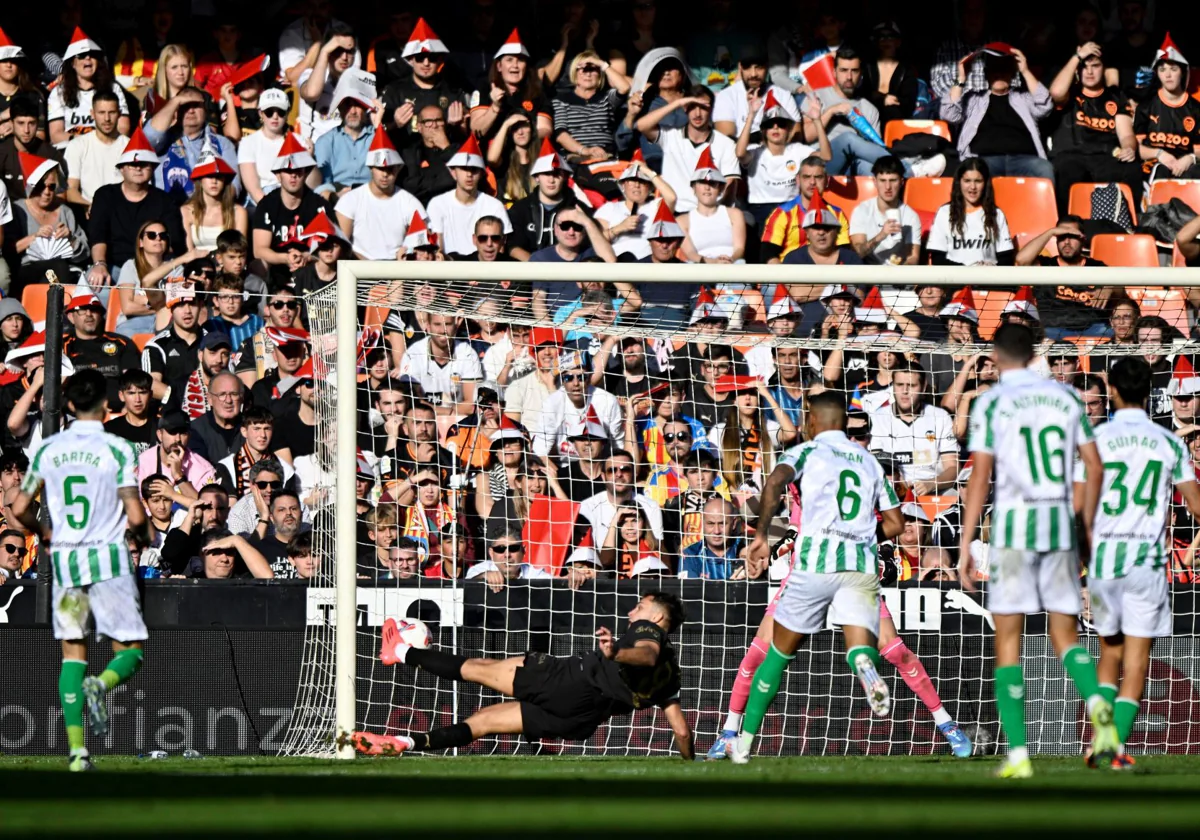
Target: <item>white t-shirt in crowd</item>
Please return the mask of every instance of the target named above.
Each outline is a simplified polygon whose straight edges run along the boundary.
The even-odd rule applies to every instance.
[[[331,79],[327,70],[323,89],[315,105],[311,105],[300,96],[296,128],[297,133],[313,143],[324,134],[339,126],[341,122],[341,114],[332,107],[336,82]],[[297,84],[298,90],[306,83],[312,73],[311,69],[303,72]]]
[[[994,242],[987,239],[984,224],[984,215],[982,209],[966,213],[962,235],[952,232],[950,222],[950,204],[944,204],[937,212],[927,242],[927,249],[943,251],[949,261],[964,265],[974,265],[981,262],[996,263],[998,252],[1005,252],[1013,249],[1012,237],[1004,213],[1000,208],[996,208],[996,223],[998,230],[998,240]]]
[[[499,218],[503,223],[503,233],[512,234],[512,225],[503,203],[493,197],[480,192],[472,204],[461,204],[456,198],[454,189],[431,198],[428,208],[429,229],[440,235],[444,253],[475,254],[476,248],[473,238],[475,222],[481,217],[492,216]]]
[[[898,256],[902,261],[907,259],[914,244],[919,244],[921,235],[921,224],[919,216],[912,208],[902,203],[898,209],[902,232],[883,238],[864,262],[887,264],[893,256]],[[882,229],[887,220],[886,211],[880,209],[878,200],[870,199],[859,204],[852,213],[849,225],[849,235],[863,234],[869,240],[876,236]]]
[[[747,167],[748,201],[753,204],[781,204],[796,197],[799,191],[796,179],[801,163],[817,151],[812,146],[794,142],[786,145],[782,153],[778,155],[772,154],[765,143],[750,151],[751,159]],[[767,220],[761,219],[760,225]]]
[[[743,82],[739,80],[718,92],[715,98],[712,117],[713,122],[735,122],[735,137],[739,136],[749,114],[746,88]],[[793,122],[800,122],[801,117],[793,96],[781,87],[768,84],[767,89],[772,90],[779,105]],[[760,108],[754,117],[752,131],[759,131],[764,110]],[[768,92],[764,89],[759,93],[764,100]]]
[[[69,178],[79,179],[81,193],[88,203],[92,202],[93,193],[102,186],[121,182],[122,178],[116,166],[118,160],[129,142],[129,138],[120,134],[110,143],[104,143],[99,132],[92,131],[86,134],[75,136],[68,142],[64,154]]]
[[[239,167],[243,164],[253,164],[258,175],[260,185],[264,195],[279,187],[279,182],[272,168],[285,139],[285,134],[273,139],[260,130],[243,138],[238,147],[238,155],[237,160]]]
[[[70,137],[93,130],[95,126],[91,111],[95,90],[78,90],[77,103],[74,107],[67,106],[63,97],[61,84],[51,91],[47,101],[47,121],[51,122],[57,119],[64,119],[64,129]],[[118,98],[120,114],[124,116],[130,115],[123,91],[118,83],[114,82],[112,88]]]
[[[953,418],[942,408],[927,404],[911,424],[898,417],[893,405],[882,407],[869,414],[872,452],[890,456],[899,468],[904,482],[933,481],[941,471],[941,455],[958,452],[959,446],[953,427]]]
[[[278,69],[285,71],[300,63],[313,43],[306,20],[302,17],[289,24],[282,32],[279,40]],[[362,62],[360,53],[356,45],[354,61],[353,66],[361,66]],[[342,23],[335,18],[331,23]]]
[[[734,141],[714,129],[708,141],[697,145],[687,138],[686,128],[660,128],[657,144],[663,151],[662,176],[677,194],[676,215],[688,212],[696,206],[696,201],[691,185],[691,178],[694,173],[697,161],[705,148],[711,147],[711,153],[716,167],[727,179],[741,176],[741,170],[736,154],[736,147]]]
[[[639,223],[635,229],[621,234],[610,242],[617,256],[628,253],[640,260],[650,256],[650,247],[646,235],[646,228],[653,221],[662,199],[653,199],[638,209]],[[606,203],[595,211],[595,220],[602,220],[612,228],[623,222],[632,214],[623,199]]]
[[[353,220],[352,247],[355,253],[368,260],[395,260],[397,251],[402,247],[409,223],[415,213],[419,213],[422,218],[426,217],[425,209],[417,198],[403,189],[398,189],[389,197],[379,197],[372,192],[370,184],[365,184],[350,191],[337,202],[336,212]]]
[[[453,376],[458,376],[460,383],[478,381],[484,377],[479,357],[468,342],[459,341],[454,343],[451,360],[444,366],[438,364],[431,356],[429,338],[424,338],[410,345],[404,354],[398,370],[398,376],[410,375],[420,382],[426,394],[443,394],[451,392],[454,388]]]

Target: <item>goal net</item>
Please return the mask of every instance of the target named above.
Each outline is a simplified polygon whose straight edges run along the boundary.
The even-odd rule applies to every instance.
[[[511,657],[533,650],[561,656],[591,650],[599,626],[622,632],[639,594],[660,587],[681,595],[689,617],[674,639],[683,673],[682,704],[704,750],[721,729],[739,664],[789,566],[789,525],[801,515],[793,499],[782,505],[768,535],[777,557],[765,570],[746,563],[742,550],[753,535],[762,480],[783,451],[803,439],[805,398],[819,388],[841,391],[850,407],[850,435],[876,454],[905,499],[906,532],[883,550],[884,599],[897,633],[926,668],[946,709],[987,753],[1002,741],[994,697],[992,624],[983,593],[965,593],[956,583],[961,493],[970,471],[965,433],[971,401],[997,379],[986,343],[1002,320],[1023,319],[1044,339],[1034,367],[1078,388],[1094,423],[1109,414],[1103,373],[1116,356],[1137,354],[1154,364],[1153,416],[1171,428],[1193,426],[1198,400],[1172,399],[1199,391],[1185,287],[1197,284],[1192,271],[1170,271],[1171,287],[1144,287],[1145,270],[1075,269],[693,266],[342,262],[338,282],[307,298],[317,395],[316,464],[300,493],[313,508],[315,572],[310,582],[304,662],[284,754],[351,757],[345,736],[356,729],[395,734],[447,725],[500,698],[495,692],[379,662],[380,630],[386,618],[419,618],[429,625],[436,645],[468,656]],[[789,671],[758,739],[760,754],[930,754],[948,751],[928,710],[889,663],[883,669],[895,699],[888,719],[874,718],[844,663],[844,641],[832,628],[807,640]],[[1129,748],[1133,753],[1200,751],[1200,670],[1193,577],[1185,565],[1199,532],[1185,509],[1176,505],[1168,528],[1175,634],[1155,643],[1147,693]],[[1029,620],[1024,650],[1030,749],[1040,753],[1079,753],[1087,716],[1046,635],[1044,615]],[[527,742],[518,735],[486,739],[468,748],[478,754],[666,755],[673,745],[662,711],[644,710],[610,721],[585,742]],[[988,519],[972,551],[986,593]],[[1085,611],[1080,637],[1095,656],[1099,647]]]

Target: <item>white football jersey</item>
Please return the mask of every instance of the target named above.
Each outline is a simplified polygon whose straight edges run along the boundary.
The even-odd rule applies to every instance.
[[[1136,566],[1148,565],[1155,570],[1164,568],[1167,561],[1166,534],[1174,486],[1196,480],[1185,445],[1176,435],[1155,423],[1140,409],[1116,410],[1112,419],[1097,430],[1096,441],[1104,468],[1104,478],[1093,529],[1089,578],[1121,578]]]
[[[794,551],[793,569],[817,573],[853,572],[874,573],[877,569],[876,511],[895,509],[900,503],[891,484],[875,457],[840,431],[825,431],[810,441],[787,450],[779,460],[779,466],[789,467],[800,492],[801,523]]]
[[[56,585],[77,587],[132,573],[133,569],[125,540],[127,517],[118,493],[119,488],[137,487],[135,451],[129,441],[105,432],[99,421],[77,421],[67,429],[43,441],[34,452],[23,485],[24,492],[33,493],[43,484],[43,504],[47,505],[53,532],[51,555]]]
[[[1078,448],[1095,440],[1080,397],[1072,388],[1043,378],[1031,369],[1003,371],[999,383],[977,398],[971,409],[969,450],[996,456],[994,467],[994,504],[991,522],[991,546],[1041,552],[1065,551],[1075,547],[1073,492],[1073,461]]]
[[[897,415],[894,402],[869,412],[871,440],[870,450],[890,456],[901,468],[901,474],[906,482],[933,481],[941,471],[941,455],[947,453],[958,453],[959,445],[953,429],[953,418],[946,410],[929,404],[925,404],[920,414],[910,424]]]

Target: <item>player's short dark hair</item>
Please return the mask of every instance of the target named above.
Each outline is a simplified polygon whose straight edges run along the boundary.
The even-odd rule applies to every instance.
[[[1127,403],[1141,405],[1148,399],[1151,391],[1151,370],[1149,364],[1139,357],[1126,356],[1117,360],[1108,371],[1108,385]]]
[[[149,373],[140,368],[130,368],[123,371],[120,375],[118,382],[118,390],[124,390],[133,387],[149,391],[153,388],[153,379]]]
[[[275,421],[275,416],[269,409],[264,406],[249,406],[243,410],[241,418],[241,427],[247,427],[254,424],[265,424],[273,426]]]
[[[895,175],[904,178],[905,173],[902,162],[896,157],[892,155],[886,155],[877,159],[872,167],[872,174],[876,176],[884,174]]]
[[[808,406],[810,413],[819,414],[829,414],[840,415],[842,419],[842,426],[844,426],[847,412],[847,408],[844,395],[836,391],[830,390],[811,396],[808,401]]]
[[[139,487],[139,491],[142,498],[148,500],[151,496],[150,488],[152,484],[157,481],[167,481],[173,484],[169,478],[164,474],[160,473],[155,473],[141,480]]]
[[[93,107],[98,102],[109,102],[120,105],[120,100],[116,93],[110,89],[97,89],[92,98]]]
[[[107,381],[104,375],[95,369],[85,369],[72,374],[67,381],[63,390],[64,398],[75,414],[93,412],[104,404],[107,399]]]
[[[996,330],[993,340],[994,349],[1001,355],[1012,362],[1026,364],[1034,358],[1035,334],[1027,325],[1013,322],[1005,322]]]
[[[7,471],[14,468],[23,473],[28,471],[30,463],[28,458],[24,451],[18,448],[6,448],[0,451],[0,473]]]
[[[667,611],[669,625],[668,632],[672,632],[681,627],[686,619],[686,610],[683,603],[679,597],[673,593],[662,590],[653,590],[644,594],[643,598],[648,598]]]

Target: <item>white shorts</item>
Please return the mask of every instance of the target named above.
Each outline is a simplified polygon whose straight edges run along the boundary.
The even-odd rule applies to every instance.
[[[781,593],[775,608],[774,621],[796,633],[811,634],[827,629],[827,616],[832,615],[835,624],[867,628],[877,636],[879,629],[880,600],[878,576],[870,573],[846,572],[823,574],[794,570]]]
[[[1106,637],[1121,633],[1139,638],[1169,637],[1172,633],[1172,617],[1168,581],[1164,570],[1154,570],[1147,566],[1137,566],[1122,578],[1089,580],[1088,588],[1092,609],[1092,623],[1098,635]]]
[[[81,587],[55,587],[53,605],[54,638],[60,640],[81,640],[86,638],[90,618],[94,619],[96,633],[118,642],[142,641],[148,637],[141,611],[136,577],[127,574]]]
[[[989,580],[987,592],[987,607],[990,612],[1001,615],[1034,614],[1042,611],[1077,616],[1081,613],[1082,605],[1079,562],[1076,550],[1052,552],[1039,552],[993,547],[989,553]]]

